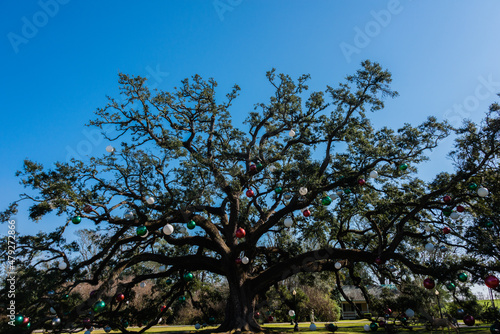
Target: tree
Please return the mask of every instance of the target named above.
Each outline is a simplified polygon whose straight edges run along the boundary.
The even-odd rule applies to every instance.
[[[357,72],[336,88],[328,86],[325,92],[312,92],[306,97],[308,75],[301,76],[297,81],[271,70],[266,75],[275,92],[268,103],[257,103],[240,130],[232,125],[230,108],[240,89],[235,85],[222,103],[217,102],[214,79],[206,81],[196,75],[171,92],[149,91],[144,78],[119,74],[122,100],[113,99],[103,108],[99,108],[89,126],[115,126],[117,135],[109,141],[122,140],[121,146],[103,157],[93,157],[84,162],[58,163],[50,171],[28,159],[19,175],[26,186],[35,190],[37,195],[23,194],[21,200],[31,200],[30,217],[38,220],[51,211],[69,218],[66,225],[48,235],[21,237],[17,250],[18,259],[31,258],[17,265],[24,270],[38,271],[34,258],[51,253],[51,261],[65,261],[67,269],[50,268],[45,272],[57,286],[53,300],[70,293],[75,286],[86,282],[98,286],[96,293],[62,317],[63,326],[84,321],[102,326],[110,325],[126,332],[125,303],[115,301],[113,293],[122,291],[125,295],[137,284],[144,281],[164,284],[166,278],[174,278],[160,299],[146,305],[151,316],[143,331],[156,323],[161,316],[160,305],[170,307],[184,295],[192,283],[190,273],[210,273],[225,277],[229,291],[224,320],[218,330],[261,330],[254,317],[255,307],[270,287],[301,272],[334,272],[340,277],[337,262],[343,267],[339,270],[365,292],[366,273],[400,283],[425,275],[444,283],[453,280],[459,271],[466,270],[475,281],[487,272],[499,272],[498,253],[490,260],[478,243],[468,243],[462,232],[472,227],[476,208],[497,212],[498,206],[488,206],[489,201],[496,198],[500,123],[498,108],[492,107],[482,128],[467,122],[460,131],[455,152],[451,154],[457,171],[438,174],[433,181],[425,182],[416,177],[417,165],[454,129],[432,117],[416,127],[406,124],[397,131],[385,127],[375,131],[367,117],[367,112],[376,112],[384,107],[383,98],[398,96],[390,87],[391,75],[378,64],[366,60]],[[72,217],[79,217],[107,234],[99,240],[99,252],[87,259],[76,261],[62,238],[65,226],[72,223]],[[47,300],[44,285],[32,293],[33,303],[23,305],[26,314],[32,314],[34,329],[46,320]],[[444,244],[457,250],[457,255],[445,263],[434,251],[422,261],[423,246],[430,242]],[[471,182],[491,187],[487,198],[478,197]],[[88,321],[87,310],[101,299],[106,301],[106,309],[95,311]],[[458,221],[448,218],[460,203],[468,210]],[[17,211],[17,200],[3,214],[4,220]],[[445,225],[451,228],[450,235],[440,232]],[[91,278],[85,277],[84,268],[90,266]]]

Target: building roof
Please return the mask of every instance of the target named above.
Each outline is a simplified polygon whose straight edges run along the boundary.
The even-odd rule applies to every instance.
[[[396,289],[395,285],[389,284],[391,285],[367,286],[368,292],[372,297],[376,297],[380,296],[383,291],[389,291],[394,293],[395,295],[401,293]],[[351,285],[347,285],[342,287],[345,294],[354,302],[366,301],[362,293],[361,289]],[[341,301],[346,301],[342,295],[341,296]]]

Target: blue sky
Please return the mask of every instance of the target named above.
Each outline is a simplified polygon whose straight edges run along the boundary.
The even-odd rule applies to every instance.
[[[265,72],[273,67],[294,77],[304,73],[311,73],[310,89],[322,90],[328,85],[335,85],[358,68],[361,61],[368,59],[379,62],[393,73],[393,88],[399,91],[400,97],[386,102],[386,109],[373,115],[374,125],[398,128],[406,121],[415,125],[431,114],[458,125],[464,117],[479,121],[500,90],[500,19],[500,3],[494,0],[477,2],[456,0],[440,1],[284,1],[234,0],[150,1],[111,0],[107,1],[48,0],[29,1],[4,0],[0,4],[0,36],[2,120],[1,124],[0,205],[3,209],[23,191],[14,173],[22,167],[23,159],[29,158],[48,166],[55,161],[65,161],[69,158],[103,154],[108,143],[92,129],[84,127],[97,107],[105,106],[105,95],[118,96],[117,74],[121,72],[148,77],[151,86],[169,90],[184,78],[197,73],[206,78],[213,77],[219,82],[221,97],[236,82],[243,90],[232,110],[236,119],[250,111],[254,103],[267,101],[271,90],[265,79]],[[447,140],[442,148],[431,154],[431,162],[421,168],[422,177],[427,178],[451,164],[445,157],[452,143]],[[22,234],[51,229],[60,223],[56,218],[36,224],[28,221],[24,211],[18,215],[17,230]],[[6,233],[8,225],[2,224],[0,233]]]

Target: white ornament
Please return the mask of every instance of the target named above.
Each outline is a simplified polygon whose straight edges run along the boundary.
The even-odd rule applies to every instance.
[[[365,325],[363,326],[365,327],[363,327],[366,332],[367,330],[367,332],[371,330],[369,325],[367,324]]]
[[[61,262],[59,265],[59,269],[61,270],[65,270],[67,268],[67,264],[65,262]]]
[[[293,225],[293,221],[292,218],[288,217],[287,217],[284,222],[284,226],[286,227],[290,227]]]
[[[249,258],[245,256],[245,257],[242,258],[242,263],[244,264],[248,264],[249,262]]]
[[[311,323],[309,327],[310,332],[311,331],[315,331],[317,330],[317,326],[313,323]]]
[[[56,314],[56,312],[54,308],[52,307],[49,309],[52,314]]]
[[[299,194],[303,196],[307,194],[308,190],[306,187],[301,187],[299,190]]]
[[[342,268],[342,264],[340,262],[336,262],[334,266],[336,270],[337,269],[338,270]]]
[[[148,197],[146,200],[147,203],[151,205],[154,204],[155,200],[155,198],[153,197]]]
[[[149,232],[150,231],[146,231],[146,233],[140,237],[145,238],[148,236]]]
[[[371,171],[369,175],[370,178],[378,178],[378,172],[376,171]]]
[[[289,132],[289,136],[292,137],[294,137],[296,133],[295,132],[292,128]]]
[[[141,282],[140,285],[141,288],[143,288],[147,285],[146,284],[145,282]]]
[[[477,192],[478,196],[483,198],[487,196],[488,196],[489,192],[489,190],[487,188],[481,187],[479,188],[478,188]]]
[[[289,314],[290,317],[293,317],[295,315],[295,311],[293,310],[289,310],[288,314]]]
[[[134,213],[132,211],[127,211],[129,212],[126,212],[124,217],[126,218],[124,219],[131,220],[134,218]]]
[[[166,235],[171,235],[174,231],[174,227],[170,224],[166,224],[163,229],[163,233]]]
[[[113,146],[109,145],[106,147],[106,151],[109,153],[113,153],[115,150]]]
[[[425,246],[425,250],[429,251],[430,252],[434,250],[435,246],[431,243],[427,243]]]
[[[271,172],[273,172],[278,168],[274,165],[270,165],[268,168],[268,170]]]
[[[457,220],[459,218],[459,214],[457,212],[453,212],[450,214],[450,218],[454,220]]]
[[[405,313],[409,319],[410,318],[412,317],[416,314],[415,313],[412,309],[408,308],[405,312]]]

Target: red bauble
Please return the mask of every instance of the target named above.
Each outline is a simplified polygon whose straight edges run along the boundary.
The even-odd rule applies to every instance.
[[[30,321],[29,317],[24,317],[21,326],[27,326],[27,325]]]
[[[248,189],[246,192],[246,196],[249,197],[253,197],[254,195],[254,191],[252,189]]]
[[[162,305],[160,308],[160,312],[164,312],[167,308],[167,306],[166,305]]]
[[[377,257],[375,260],[375,262],[378,266],[379,265],[383,263],[382,259]]]
[[[245,237],[246,233],[246,232],[243,228],[239,228],[237,229],[235,234],[237,238],[241,238],[240,239]]]
[[[116,297],[116,301],[119,302],[123,301],[125,298],[124,294],[117,294]]]
[[[469,315],[465,316],[463,320],[465,325],[469,326],[473,326],[475,324],[475,320],[473,316]]]
[[[83,325],[86,329],[90,329],[92,326],[91,321],[88,317],[87,319],[85,319],[82,321]]]
[[[498,287],[500,282],[498,278],[492,275],[489,275],[489,276],[485,278],[485,283],[488,287],[493,289],[494,288]]]
[[[303,211],[303,215],[306,217],[309,217],[311,214],[310,210],[307,209]]]
[[[433,289],[435,287],[435,283],[433,279],[429,278],[425,278],[427,279],[424,279],[423,284],[425,288],[429,289]]]
[[[456,207],[456,211],[459,212],[464,212],[465,210],[465,208],[463,206],[459,205]]]
[[[241,258],[238,258],[235,260],[236,264],[241,264],[242,262]]]
[[[254,172],[255,171],[257,170],[257,166],[255,164],[251,164],[250,167],[250,171]]]
[[[363,185],[367,182],[363,179],[359,179],[358,182],[359,185]]]
[[[450,228],[446,226],[446,227],[443,228],[442,231],[444,234],[447,234],[451,232],[451,229]]]
[[[379,327],[384,328],[385,326],[385,321],[382,320],[378,322],[379,326]]]
[[[269,316],[268,318],[268,322],[273,322],[274,321],[274,317],[273,316]]]
[[[443,197],[443,201],[446,203],[449,203],[451,201],[451,197],[447,195]]]
[[[89,205],[88,205],[84,207],[83,210],[85,213],[90,213],[92,211],[92,207]]]
[[[387,308],[386,310],[385,308],[385,313],[390,315],[392,312],[393,311],[389,308]]]
[[[254,316],[257,318],[260,317],[261,313],[260,315],[260,312],[255,312]]]

